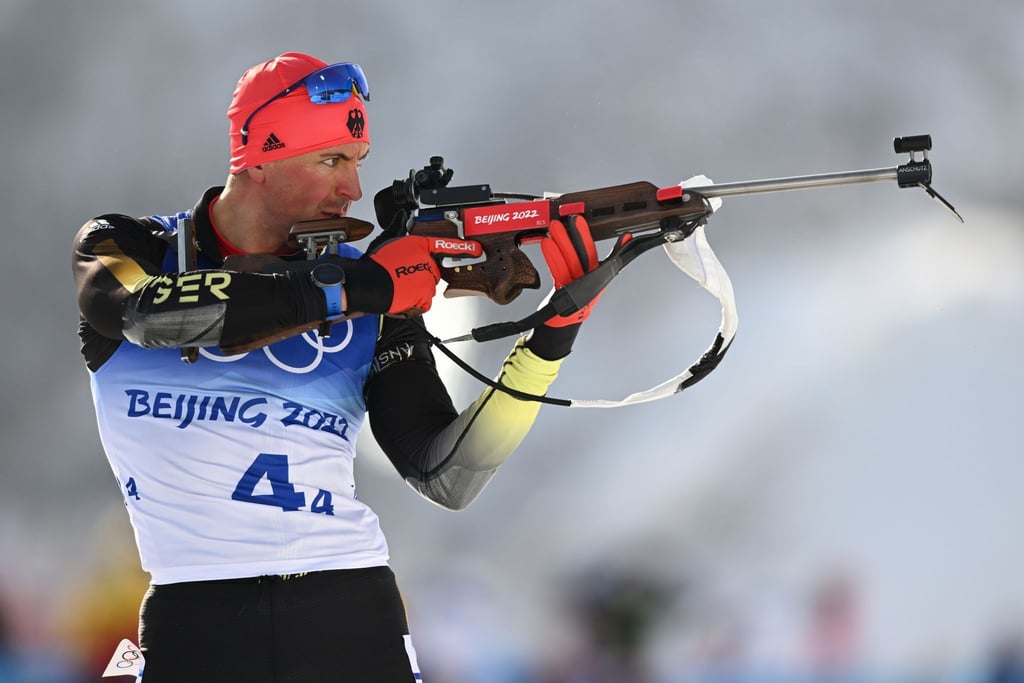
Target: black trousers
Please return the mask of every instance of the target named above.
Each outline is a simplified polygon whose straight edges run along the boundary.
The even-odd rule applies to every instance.
[[[317,572],[301,575],[181,583],[152,586],[144,597],[140,618],[140,646],[145,659],[143,683],[411,683],[420,679],[412,654],[404,606],[391,568],[383,567]]]

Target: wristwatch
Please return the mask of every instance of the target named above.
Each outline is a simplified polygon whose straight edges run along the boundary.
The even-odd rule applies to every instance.
[[[342,314],[342,287],[346,280],[344,270],[338,265],[334,263],[318,263],[310,272],[311,281],[323,290],[326,301],[328,318]]]

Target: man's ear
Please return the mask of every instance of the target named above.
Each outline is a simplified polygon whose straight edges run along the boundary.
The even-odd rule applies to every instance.
[[[251,181],[261,185],[266,182],[266,171],[262,165],[257,165],[248,168],[245,172],[247,173]]]

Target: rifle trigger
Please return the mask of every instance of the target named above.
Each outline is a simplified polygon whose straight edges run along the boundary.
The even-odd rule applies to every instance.
[[[442,267],[451,269],[485,263],[487,259],[486,254],[477,257],[465,256],[444,256],[439,263]]]

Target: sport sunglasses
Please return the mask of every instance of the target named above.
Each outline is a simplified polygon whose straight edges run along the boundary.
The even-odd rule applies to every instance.
[[[347,102],[355,89],[366,101],[370,99],[367,80],[360,66],[355,63],[345,62],[326,66],[302,78],[275,95],[255,109],[247,118],[240,132],[242,144],[247,145],[250,123],[256,114],[275,101],[286,96],[301,86],[305,86],[311,104],[330,104]]]

